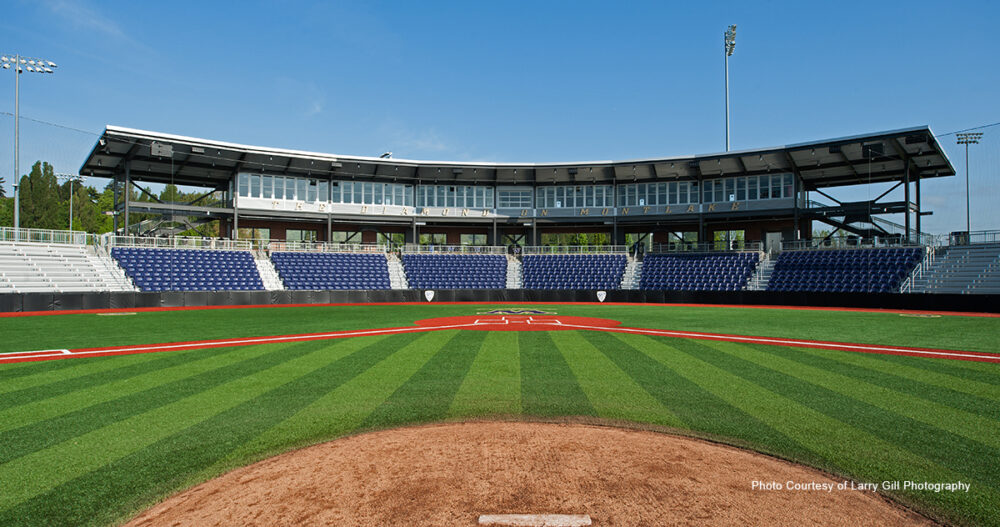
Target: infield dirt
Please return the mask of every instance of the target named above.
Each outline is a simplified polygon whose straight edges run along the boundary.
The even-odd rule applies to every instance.
[[[589,425],[506,422],[472,422],[439,424],[382,431],[354,436],[294,451],[236,470],[178,494],[133,519],[128,526],[193,525],[475,525],[479,514],[528,513],[589,514],[598,525],[934,525],[930,521],[869,491],[755,490],[753,481],[812,483],[810,489],[843,482],[821,472],[752,452],[700,440],[659,433]]]

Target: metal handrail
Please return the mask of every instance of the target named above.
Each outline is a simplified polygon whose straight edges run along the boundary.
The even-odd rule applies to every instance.
[[[331,242],[299,241],[260,240],[264,247],[269,252],[303,252],[326,253],[384,253],[388,252],[390,246],[383,244],[347,243]]]
[[[564,254],[568,255],[575,254],[600,254],[627,253],[629,248],[625,245],[598,245],[576,246],[526,246],[521,249],[522,254],[527,255],[560,254]]]
[[[17,229],[10,227],[0,227],[0,242],[18,242],[52,244],[87,245],[93,245],[95,242],[94,235],[81,231],[75,231],[40,229],[23,228]]]
[[[724,241],[704,242],[677,242],[653,244],[651,252],[656,253],[688,252],[692,253],[699,252],[703,253],[716,252],[759,252],[763,250],[763,243],[758,241],[753,241],[749,242],[741,240],[734,240],[729,242]]]
[[[402,251],[405,254],[502,254],[506,254],[507,248],[503,246],[456,245],[436,245],[404,244]]]

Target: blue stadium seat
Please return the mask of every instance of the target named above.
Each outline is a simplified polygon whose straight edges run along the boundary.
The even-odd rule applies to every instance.
[[[768,284],[768,290],[784,291],[856,292],[860,293],[883,292],[898,292],[902,283],[923,258],[923,248],[883,248],[879,249],[848,249],[792,251],[783,252],[778,258]]]
[[[719,253],[671,254],[657,253],[647,254],[643,261],[640,289],[649,290],[684,290],[695,291],[700,290],[733,291],[743,289],[759,263],[759,254],[755,252],[743,253]]]
[[[388,268],[385,253],[315,253],[273,252],[271,259],[286,288],[292,290],[353,290],[390,289]]]
[[[135,284],[143,291],[207,291],[264,290],[263,285],[250,251],[233,251],[198,249],[159,249],[124,247],[113,247],[111,253]]]
[[[592,255],[526,255],[523,260],[523,289],[598,289],[602,290],[619,289],[628,258],[623,254],[594,254]]]
[[[506,287],[507,261],[504,255],[433,254],[404,254],[401,258],[410,288],[419,289],[501,289]]]

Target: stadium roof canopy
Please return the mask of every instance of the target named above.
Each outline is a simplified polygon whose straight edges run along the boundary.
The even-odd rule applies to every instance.
[[[552,163],[508,163],[429,161],[340,155],[246,145],[112,126],[108,125],[80,169],[80,175],[109,178],[123,176],[127,166],[131,180],[226,189],[236,172],[258,172],[325,178],[381,180],[403,182],[417,180],[424,183],[541,184],[579,184],[681,179],[706,179],[730,176],[793,172],[801,176],[805,190],[870,183],[902,181],[908,169],[910,179],[955,175],[955,170],[930,128],[925,126],[766,148],[721,153],[632,160]]]

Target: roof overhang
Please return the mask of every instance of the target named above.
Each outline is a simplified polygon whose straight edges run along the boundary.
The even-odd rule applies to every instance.
[[[429,161],[340,155],[246,145],[112,126],[108,125],[80,169],[80,175],[107,178],[123,176],[127,166],[131,180],[225,189],[236,173],[244,171],[332,179],[354,179],[428,183],[551,184],[624,183],[630,182],[705,179],[731,176],[794,172],[801,177],[806,189],[901,181],[908,169],[911,178],[954,176],[956,171],[930,128],[925,126],[767,148],[710,154],[633,160],[553,163],[508,163]]]

